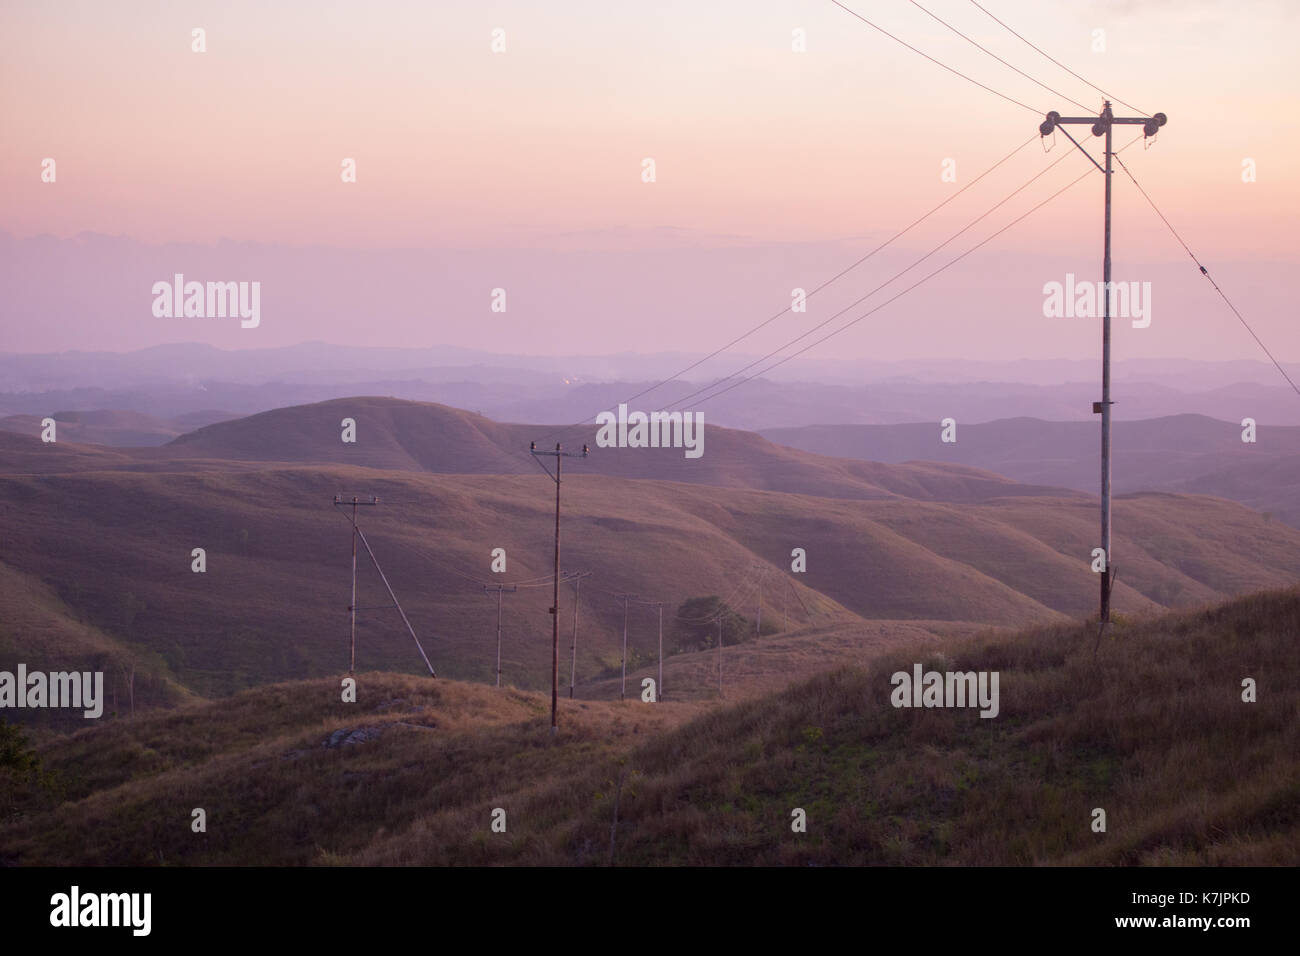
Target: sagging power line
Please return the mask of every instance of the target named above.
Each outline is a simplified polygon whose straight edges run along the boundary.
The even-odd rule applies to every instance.
[[[824,290],[887,248],[937,213],[1010,160],[1039,137],[1031,136],[939,203],[838,272],[808,291],[804,297],[806,301]],[[652,385],[622,399],[621,403],[628,404],[671,383],[732,348],[794,310],[791,304],[760,322],[713,351]],[[597,410],[580,421],[564,427],[548,436],[546,440],[564,435],[592,421],[603,409]]]
[[[1193,252],[1177,231],[1123,162],[1117,155],[1116,159],[1126,174],[1170,232],[1186,252],[1217,293],[1260,347],[1292,389],[1300,396],[1300,389],[1244,317],[1219,286],[1199,259]]]
[[[1068,154],[1064,154],[973,220],[913,262],[867,293],[821,322],[775,349],[726,376],[675,400],[670,404],[679,406],[688,401],[713,390],[750,369],[772,358],[816,332],[864,301],[889,286],[991,214],[1065,159]],[[952,266],[1015,225],[1079,182],[1088,175],[1088,171],[983,240],[882,303],[823,336],[802,349],[695,402],[695,407],[745,383],[758,378],[846,330],[897,300]]]
[[[1045,90],[1062,99],[1067,100],[1084,109],[1089,108],[1084,104],[1055,90],[1026,73],[980,44],[972,38],[923,6],[916,0],[909,0],[912,4],[933,19],[983,52]]]
[[[1097,86],[1047,53],[993,14],[975,0],[969,1],[991,19],[1044,57],[1082,82],[1107,99],[1116,101],[1142,115],[1148,115],[1147,111],[1142,110]]]
[[[837,0],[830,0],[837,6],[864,23],[925,59],[1006,101],[1041,115],[1042,111],[1030,106],[987,85],[927,54],[879,26]]]

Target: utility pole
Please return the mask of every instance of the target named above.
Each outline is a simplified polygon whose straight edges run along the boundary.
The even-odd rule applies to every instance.
[[[497,633],[496,652],[496,687],[500,688],[501,668],[502,611],[502,599],[504,593],[517,593],[517,586],[495,585],[486,585],[482,588],[486,594],[496,590],[498,597]]]
[[[717,669],[718,673],[718,682],[719,696],[721,697],[723,693],[722,686],[722,654],[723,632],[723,618],[721,612],[718,621],[719,628],[718,639]]]
[[[353,496],[350,501],[352,509],[351,518],[352,531],[351,536],[351,600],[349,605],[350,619],[350,659],[349,674],[353,675],[355,671],[356,625],[356,580],[357,558],[357,506],[375,506],[379,503],[377,497],[372,497],[368,500],[363,501],[357,496]],[[348,503],[339,496],[335,496],[335,504]]]
[[[437,676],[417,636],[365,536],[358,525],[356,507],[364,505],[373,506],[379,504],[379,498],[372,496],[367,500],[363,500],[358,496],[353,496],[349,499],[340,495],[335,495],[332,502],[335,507],[351,504],[352,508],[351,524],[353,537],[352,552],[352,602],[349,608],[352,618],[352,642],[350,674],[354,672],[355,664],[355,613],[357,609],[377,609],[396,608],[403,622],[414,641],[431,677]],[[366,550],[393,603],[365,608],[359,608],[356,603],[356,542],[358,537]]]
[[[1104,553],[1105,569],[1101,575],[1099,628],[1104,629],[1109,622],[1111,594],[1115,573],[1111,558],[1111,389],[1111,260],[1112,138],[1114,125],[1143,125],[1144,138],[1153,137],[1168,120],[1164,113],[1157,113],[1150,117],[1115,117],[1108,99],[1098,117],[1063,117],[1056,111],[1049,112],[1039,128],[1040,137],[1046,137],[1059,127],[1071,142],[1104,173],[1104,238],[1103,267],[1102,400],[1092,404],[1093,413],[1101,416],[1101,547]],[[1104,168],[1063,128],[1069,125],[1089,125],[1094,136],[1104,138]]]
[[[561,463],[563,457],[577,457],[586,458],[589,453],[588,446],[584,443],[581,454],[563,452],[561,444],[557,442],[554,451],[538,452],[535,441],[530,443],[530,453],[535,456],[554,456],[556,461],[556,471],[552,478],[556,486],[555,537],[554,558],[553,603],[549,610],[553,623],[553,668],[551,722],[551,733],[553,737],[558,731],[557,713],[558,707],[558,590],[560,579],[560,507]]]
[[[663,700],[663,694],[663,605],[661,601],[657,606],[658,613],[659,649],[658,682],[656,700]]]
[[[571,655],[571,668],[570,699],[573,699],[576,679],[576,648],[578,629],[578,621],[580,590],[580,583],[582,578],[591,575],[590,571],[570,572],[570,580],[574,580],[575,588],[575,598],[573,614],[573,633]]]
[[[767,568],[761,563],[751,564],[749,573],[755,575],[753,580],[757,593],[757,609],[755,629],[755,636],[761,636],[761,623],[763,607],[762,594],[762,590]]]
[[[622,678],[620,695],[620,699],[625,699],[626,681],[627,648],[628,628],[628,605],[631,595],[626,593],[618,595],[623,601],[624,605],[623,638],[622,645]]]
[[[799,593],[795,588],[793,579],[790,577],[785,577],[789,590],[796,598],[805,615],[805,624],[809,623],[811,619],[811,614]]]

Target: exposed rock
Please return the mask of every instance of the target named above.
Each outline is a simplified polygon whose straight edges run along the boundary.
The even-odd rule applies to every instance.
[[[334,731],[321,745],[329,750],[342,746],[364,743],[378,738],[383,732],[384,728],[379,726],[355,728],[342,728]]]

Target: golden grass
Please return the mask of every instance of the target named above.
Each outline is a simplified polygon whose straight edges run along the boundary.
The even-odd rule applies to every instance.
[[[779,691],[730,704],[562,701],[561,734],[549,737],[547,696],[389,674],[362,674],[360,703],[338,704],[337,680],[288,683],[91,729],[42,746],[46,766],[64,776],[68,798],[0,828],[0,858],[12,863],[167,864],[620,864],[1294,865],[1300,860],[1300,589],[1253,594],[1224,605],[1120,623],[1094,653],[1095,629],[1061,624],[1015,634],[997,633],[885,649],[865,667],[842,667]],[[971,711],[894,709],[888,675],[919,660],[931,668],[999,671],[1001,714],[990,721]],[[375,740],[331,749],[321,745],[336,729],[378,728]],[[208,833],[190,832],[191,808],[207,809]],[[1241,679],[1258,681],[1258,703],[1241,702]],[[791,833],[790,812],[805,809],[809,832]],[[1107,810],[1108,832],[1089,828],[1095,806]],[[491,832],[491,813],[506,810],[507,832]]]

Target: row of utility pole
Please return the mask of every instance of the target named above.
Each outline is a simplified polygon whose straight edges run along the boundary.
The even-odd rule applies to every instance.
[[[641,599],[636,592],[618,592],[612,596],[623,605],[620,699],[626,699],[629,628],[629,606],[635,604],[655,608],[657,613],[658,633],[658,650],[656,696],[661,701],[664,697],[663,609],[666,602]],[[571,652],[571,665],[569,698],[574,699],[576,683],[576,658],[581,580],[591,575],[592,571],[564,572],[560,579],[573,582],[575,587]],[[502,596],[506,593],[515,593],[519,588],[515,585],[492,584],[483,586],[484,593],[497,595],[497,627],[496,686],[500,687],[502,623]],[[755,583],[757,598],[755,633],[760,637],[763,607],[763,586],[769,569],[762,564],[751,565],[751,573],[757,571],[759,576]],[[717,672],[719,695],[723,694],[722,667],[723,628],[726,609],[720,608],[716,620],[719,627],[717,647]],[[786,591],[782,590],[782,614],[783,630],[788,630]],[[802,605],[802,598],[795,592],[796,597]],[[786,581],[792,591],[793,582]]]
[[[571,652],[571,677],[569,698],[573,699],[576,680],[576,649],[578,634],[578,620],[581,580],[590,575],[591,571],[568,572],[563,575],[563,581],[572,581],[575,586],[575,599],[573,611],[573,626]],[[502,636],[502,598],[505,593],[516,593],[519,589],[517,585],[489,584],[483,586],[483,591],[488,594],[497,593],[496,662],[496,686],[500,688]]]
[[[1111,268],[1113,127],[1117,125],[1141,125],[1146,139],[1155,135],[1168,119],[1162,112],[1151,116],[1115,117],[1108,100],[1097,117],[1062,117],[1056,110],[1048,113],[1038,129],[1043,138],[1060,129],[1077,149],[1084,153],[1104,175],[1103,288],[1101,400],[1093,403],[1093,412],[1101,417],[1101,548],[1105,557],[1100,584],[1100,628],[1104,630],[1110,619],[1111,594],[1115,577],[1111,546],[1111,405]],[[588,458],[589,448],[584,443],[581,453],[566,452],[558,442],[553,450],[538,450],[534,441],[529,450],[535,459],[555,458],[555,473],[542,466],[556,485],[555,501],[553,597],[549,612],[552,617],[552,678],[551,733],[558,732],[559,647],[558,630],[561,539],[561,471],[564,457]],[[351,620],[349,674],[356,671],[356,588],[357,540],[363,544],[393,603],[379,607],[396,607],[432,677],[437,675],[357,522],[358,507],[378,505],[378,498],[334,496],[334,507],[351,505],[352,553],[352,597],[348,608]],[[1104,138],[1104,164],[1097,162],[1067,130],[1067,126],[1089,125],[1094,136]],[[498,607],[496,683],[500,686],[501,662],[501,620],[503,595],[518,590],[512,585],[484,586],[485,592],[496,591]],[[570,686],[570,699],[574,695],[579,593],[581,574],[574,575],[575,595]],[[623,593],[624,614],[621,697],[626,697],[627,633],[628,604],[635,596]],[[636,602],[658,607],[660,624],[658,693],[662,696],[662,602],[640,601]],[[718,668],[719,695],[722,691],[721,655],[725,612],[719,609]],[[763,605],[762,580],[759,576],[756,631],[761,634]],[[782,623],[787,625],[783,592]]]
[[[349,516],[352,538],[351,562],[350,641],[349,674],[355,673],[356,655],[356,615],[358,610],[396,609],[412,638],[431,676],[437,675],[359,524],[357,508],[378,506],[380,500],[374,496],[351,496],[335,495],[333,501],[335,508],[351,509]],[[552,583],[553,603],[549,610],[553,619],[552,733],[556,732],[558,724],[558,589],[561,581],[572,581],[575,588],[572,630],[569,698],[574,699],[576,683],[576,666],[581,580],[591,575],[592,571],[576,571],[562,574],[559,569],[560,537],[560,459],[564,457],[586,457],[589,449],[584,445],[581,455],[564,453],[558,443],[555,451],[535,454],[555,455],[557,463],[556,473],[552,476],[556,483],[555,570]],[[626,699],[626,681],[628,652],[628,610],[631,603],[656,608],[658,624],[658,659],[656,698],[663,699],[663,601],[644,600],[629,591],[615,595],[624,605],[620,699]],[[392,604],[363,607],[357,604],[357,541],[362,544],[391,599]],[[495,686],[500,687],[502,668],[503,599],[506,593],[518,593],[519,585],[485,584],[481,586],[485,594],[497,594]],[[717,671],[719,695],[723,693],[722,674],[722,647],[725,610],[720,608],[718,619]],[[761,634],[762,602],[762,578],[761,574],[758,584],[757,632]],[[757,568],[764,575],[767,570],[759,564]],[[783,623],[788,624],[783,605]]]

